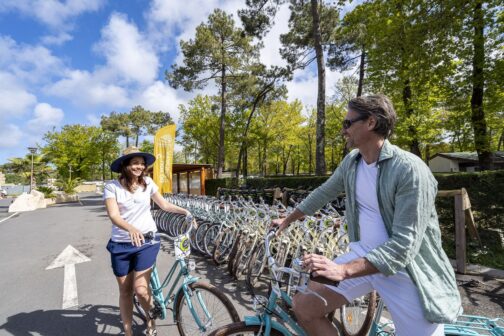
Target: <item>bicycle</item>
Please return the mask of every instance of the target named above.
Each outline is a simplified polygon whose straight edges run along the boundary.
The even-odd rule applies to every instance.
[[[264,297],[254,297],[254,308],[257,316],[246,316],[243,321],[229,324],[221,327],[213,331],[210,336],[250,335],[277,336],[289,336],[293,335],[306,336],[306,332],[281,306],[292,307],[292,301],[288,294],[280,288],[281,274],[289,274],[300,280],[296,290],[306,294],[312,294],[318,297],[327,304],[326,300],[317,293],[312,291],[308,288],[309,274],[302,271],[300,259],[296,258],[293,262],[293,268],[279,267],[270,250],[270,240],[275,236],[276,230],[274,229],[268,232],[264,240],[265,250],[272,282],[272,289],[268,298]],[[504,319],[491,319],[484,317],[462,315],[456,323],[445,325],[445,335],[454,336],[477,336],[481,335],[504,336]],[[368,336],[395,335],[389,323],[383,324],[379,322],[384,308],[384,303],[380,299]],[[343,333],[339,326],[335,324],[339,334]],[[274,314],[281,322],[272,319]],[[330,279],[321,278],[330,283]]]
[[[240,320],[238,313],[229,299],[213,285],[200,281],[198,277],[192,276],[189,272],[195,269],[194,261],[190,260],[186,261],[190,254],[190,238],[189,234],[192,228],[192,219],[183,221],[176,230],[180,233],[175,237],[158,232],[149,243],[160,243],[156,239],[160,237],[173,241],[175,249],[175,262],[161,282],[158,269],[154,264],[151,275],[150,284],[153,300],[153,307],[148,313],[150,318],[163,320],[167,318],[167,309],[171,309],[173,313],[173,319],[181,336],[191,336],[196,334],[205,335],[216,327]],[[147,314],[141,306],[138,297],[134,295],[133,302],[136,309],[145,322]],[[157,226],[166,229],[167,222],[162,222]],[[162,292],[174,280],[166,295]],[[177,286],[181,280],[181,285]]]

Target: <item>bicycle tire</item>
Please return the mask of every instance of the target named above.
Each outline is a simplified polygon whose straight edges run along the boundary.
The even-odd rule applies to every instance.
[[[253,293],[256,285],[260,277],[263,273],[266,266],[265,255],[265,247],[262,242],[257,244],[253,251],[248,263],[247,267],[246,284],[250,292]]]
[[[202,222],[198,227],[194,235],[195,239],[194,238],[194,243],[197,250],[200,254],[205,255],[204,242],[204,237],[207,230],[212,224],[213,223],[207,222]]]
[[[198,281],[189,285],[193,297],[192,302],[193,306],[197,311],[198,316],[205,324],[211,322],[212,324],[209,330],[202,333],[195,322],[191,313],[187,308],[186,297],[183,293],[179,293],[174,306],[176,310],[176,318],[177,327],[181,336],[207,335],[217,327],[231,323],[240,321],[240,318],[235,308],[229,299],[220,291],[214,286],[210,284]],[[225,310],[224,314],[218,314],[212,311],[210,313],[212,317],[211,321],[206,321],[204,313],[201,307],[197,303],[198,300],[195,295],[205,295],[204,303],[207,309],[214,308],[218,305],[218,303],[222,304],[220,311]],[[209,298],[213,296],[213,300]],[[186,309],[188,311],[184,313]]]
[[[234,242],[228,257],[227,265],[228,271],[232,276],[233,274],[233,267],[236,255],[237,255],[240,246],[243,244],[242,239],[244,238],[244,234],[243,233],[239,233]]]
[[[216,239],[216,246],[212,258],[215,264],[219,265],[223,264],[227,260],[233,244],[232,238],[234,231],[227,229],[223,229],[219,234]]]
[[[222,336],[243,335],[265,335],[262,332],[264,328],[263,326],[255,325],[246,325],[245,322],[238,322],[236,323],[229,324],[220,328],[216,330],[209,335],[214,336]],[[270,335],[275,336],[283,336],[283,333],[277,329],[273,328],[272,327]]]
[[[367,295],[362,297],[367,297],[367,308],[360,306],[362,299],[357,299],[348,304],[341,307],[340,311],[341,329],[344,336],[366,336],[371,326],[376,309],[377,295],[375,290]],[[364,309],[366,309],[366,314],[362,313]],[[349,308],[353,309],[350,312]]]
[[[246,258],[246,253],[248,248],[250,248],[251,243],[249,237],[245,237],[245,241],[243,242],[239,248],[233,261],[232,270],[231,275],[237,279],[238,279],[239,274],[238,273],[238,269],[244,258]]]
[[[140,316],[141,320],[145,322],[147,321],[146,316],[146,314],[140,303],[136,294],[135,292],[133,295],[133,303],[135,307],[136,310]]]
[[[203,241],[203,251],[206,255],[210,257],[213,256],[214,251],[216,247],[216,239],[221,229],[221,225],[219,224],[215,224],[208,227],[205,233]]]

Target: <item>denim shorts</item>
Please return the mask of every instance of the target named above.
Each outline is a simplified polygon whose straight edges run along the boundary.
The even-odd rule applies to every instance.
[[[157,255],[160,249],[160,241],[148,240],[142,246],[136,247],[130,242],[114,242],[110,239],[106,247],[111,255],[111,264],[115,276],[120,277],[125,276],[134,270],[138,272],[146,270],[153,266],[155,263]]]

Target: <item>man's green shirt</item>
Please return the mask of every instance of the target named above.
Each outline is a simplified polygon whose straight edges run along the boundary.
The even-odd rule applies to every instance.
[[[405,268],[417,287],[425,318],[434,323],[442,323],[453,322],[462,312],[461,301],[456,283],[453,269],[446,254],[442,248],[441,237],[435,203],[437,192],[437,182],[428,167],[420,158],[393,145],[385,139],[378,159],[377,194],[379,207],[389,238],[386,242],[369,252],[365,257],[370,262],[383,274],[387,276],[392,275]],[[342,193],[346,192],[346,216],[350,241],[359,241],[359,213],[355,195],[357,166],[361,156],[357,149],[347,155],[331,177],[322,185],[310,194],[297,208],[305,214],[309,216]]]

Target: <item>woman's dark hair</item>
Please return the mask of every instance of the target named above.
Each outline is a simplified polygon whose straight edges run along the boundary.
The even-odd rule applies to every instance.
[[[119,181],[125,186],[127,190],[133,193],[134,191],[132,188],[134,182],[136,177],[131,174],[128,170],[128,168],[127,168],[131,161],[134,157],[132,157],[125,160],[121,163]],[[143,190],[145,190],[147,185],[144,179],[145,168],[144,170],[138,178],[138,184],[142,186]]]
[[[376,125],[373,131],[385,138],[389,138],[393,131],[397,117],[392,103],[389,98],[384,95],[370,95],[368,96],[362,96],[351,99],[348,105],[348,109],[365,116],[375,116],[377,121]]]

